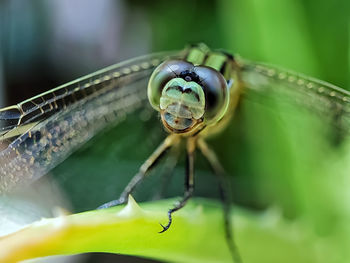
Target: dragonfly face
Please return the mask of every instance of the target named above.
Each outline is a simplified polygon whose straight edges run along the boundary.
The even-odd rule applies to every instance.
[[[219,121],[224,113],[229,102],[227,82],[222,74],[214,69],[206,66],[195,66],[190,62],[178,60],[173,60],[164,62],[156,68],[151,77],[148,86],[148,97],[152,107],[161,113],[162,122],[165,128],[171,132],[176,133],[187,134],[199,129],[205,125]]]

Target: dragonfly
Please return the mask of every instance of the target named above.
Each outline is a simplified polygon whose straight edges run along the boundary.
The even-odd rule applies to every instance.
[[[290,99],[320,113],[335,112],[331,119],[340,127],[347,127],[350,123],[349,115],[350,107],[350,93],[329,83],[264,63],[250,61],[222,50],[211,50],[204,44],[189,45],[180,51],[161,52],[147,55],[122,62],[98,71],[38,95],[20,103],[0,110],[0,193],[6,193],[29,184],[46,174],[94,136],[103,130],[111,123],[115,124],[122,121],[124,117],[149,104],[160,116],[160,124],[168,133],[167,137],[140,167],[139,171],[128,184],[119,199],[108,202],[99,208],[104,208],[126,203],[128,197],[160,159],[166,155],[170,149],[185,141],[186,166],[185,189],[183,196],[168,212],[168,223],[162,226],[161,232],[168,230],[172,223],[172,214],[182,208],[192,196],[195,187],[194,172],[194,154],[197,149],[205,156],[219,180],[224,199],[227,199],[224,169],[215,153],[206,142],[206,139],[224,130],[233,118],[239,102],[250,93],[267,94],[271,91],[285,98]],[[225,226],[228,240],[232,239],[228,217],[226,215]],[[229,241],[230,250],[236,251],[234,243]],[[228,215],[229,206],[225,206],[225,214]]]

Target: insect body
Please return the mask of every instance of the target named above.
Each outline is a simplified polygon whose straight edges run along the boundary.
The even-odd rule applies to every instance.
[[[160,112],[162,124],[170,134],[167,139],[170,140],[169,147],[177,143],[182,139],[187,141],[188,172],[186,185],[187,187],[184,198],[173,210],[169,212],[169,224],[162,230],[165,231],[170,226],[171,220],[171,213],[182,207],[192,193],[194,185],[193,164],[193,153],[195,148],[199,147],[207,158],[214,153],[209,154],[209,150],[203,139],[217,130],[222,130],[224,127],[221,122],[226,119],[225,123],[231,118],[233,111],[228,112],[229,107],[232,110],[235,106],[235,102],[240,95],[239,80],[233,88],[234,81],[233,77],[233,67],[237,66],[232,56],[221,52],[212,52],[203,44],[191,48],[183,60],[169,60],[164,62],[157,67],[151,76],[148,86],[148,98],[153,108]],[[211,160],[214,166],[219,166],[218,162],[216,158]],[[213,130],[214,125],[219,127]]]
[[[187,164],[184,197],[167,212],[169,220],[160,233],[168,230],[172,222],[172,214],[184,206],[193,194],[194,188],[194,153],[197,147],[208,160],[221,183],[221,190],[225,192],[224,171],[215,154],[207,145],[204,138],[223,129],[232,116],[243,86],[234,73],[239,71],[233,68],[238,66],[232,56],[222,52],[212,52],[205,45],[201,44],[190,48],[182,60],[166,60],[155,69],[150,78],[148,85],[148,98],[152,107],[160,113],[162,123],[169,135],[141,167],[139,171],[125,189],[120,198],[103,205],[101,209],[126,202],[129,195],[146,176],[151,167],[161,158],[168,149],[177,145],[182,140],[186,140],[186,148]],[[236,251],[232,242],[229,234],[228,234],[231,251]],[[230,234],[229,220],[226,220],[226,231]],[[229,210],[225,210],[226,217],[227,219]]]

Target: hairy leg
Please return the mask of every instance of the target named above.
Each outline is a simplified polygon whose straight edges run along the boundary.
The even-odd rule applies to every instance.
[[[178,161],[180,152],[180,145],[174,145],[170,150],[167,158],[163,167],[162,168],[161,173],[163,174],[161,180],[161,186],[159,191],[153,196],[153,200],[157,200],[162,198],[164,195],[172,179],[173,173],[174,175],[174,170]]]
[[[232,230],[232,226],[230,218],[231,203],[230,192],[230,185],[228,180],[226,179],[227,177],[226,173],[219,161],[214,151],[210,149],[206,142],[202,139],[199,139],[197,144],[202,153],[208,160],[214,172],[217,176],[219,181],[220,192],[221,198],[224,204],[224,219],[225,231],[227,243],[231,252],[234,262],[238,263],[242,262],[238,249],[234,241]]]
[[[102,209],[126,203],[129,195],[142,180],[147,176],[147,171],[148,173],[153,166],[163,157],[166,151],[175,144],[179,143],[180,139],[179,136],[172,134],[167,137],[162,143],[141,166],[138,173],[133,177],[122,193],[119,199],[113,200],[98,207],[98,209]]]
[[[185,191],[183,197],[179,202],[175,204],[174,208],[170,209],[168,212],[168,221],[167,225],[163,226],[161,223],[163,230],[159,232],[162,233],[169,229],[171,225],[172,221],[172,213],[173,213],[184,207],[187,202],[192,196],[194,188],[194,154],[196,146],[196,138],[191,137],[187,139],[187,143],[186,147],[187,153],[186,176],[185,185]]]

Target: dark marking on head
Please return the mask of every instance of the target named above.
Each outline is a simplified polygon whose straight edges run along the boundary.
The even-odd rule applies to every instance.
[[[178,86],[171,86],[167,88],[166,91],[175,90],[179,90],[177,91],[183,92],[183,91],[182,87]]]
[[[166,91],[175,90],[180,91],[178,92],[185,93],[190,94],[190,93],[194,95],[198,102],[200,101],[200,98],[198,94],[194,91],[190,89],[187,89],[183,90],[183,88],[179,86],[171,86],[167,88]]]
[[[194,95],[198,102],[199,101],[200,101],[199,95],[197,93],[190,89],[187,89],[182,92],[185,93],[190,94],[190,93]]]
[[[186,71],[182,71],[179,76],[180,77],[186,81],[189,82],[189,81],[193,81],[199,84],[200,80],[198,76],[195,72],[191,70],[192,71],[188,70],[184,70]]]

